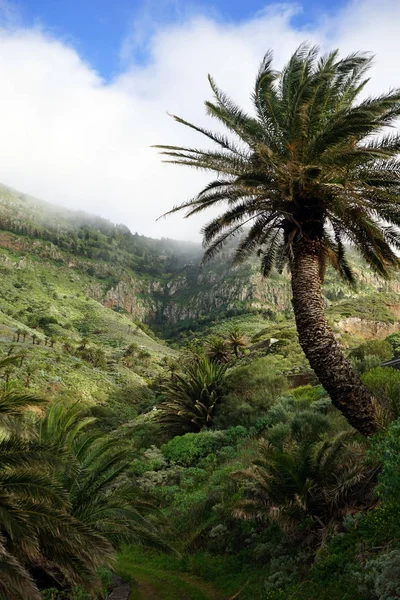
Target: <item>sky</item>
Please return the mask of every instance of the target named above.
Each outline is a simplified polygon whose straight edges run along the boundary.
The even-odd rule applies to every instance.
[[[205,114],[203,101],[212,98],[206,76],[211,73],[221,88],[250,111],[250,94],[258,66],[266,50],[273,48],[276,68],[281,68],[292,52],[305,40],[319,44],[323,52],[338,47],[343,54],[358,50],[369,50],[376,55],[368,91],[372,95],[400,85],[398,24],[400,20],[400,2],[396,0],[305,0],[283,3],[258,0],[203,0],[199,2],[178,0],[0,0],[0,181],[23,192],[53,203],[94,213],[129,226],[132,231],[153,237],[168,237],[190,240],[200,239],[200,227],[214,215],[210,214],[186,220],[180,214],[156,221],[158,217],[172,207],[192,197],[210,179],[209,175],[162,163],[159,155],[151,146],[158,143],[201,146],[203,140],[198,134],[174,122],[166,113],[174,113],[203,126],[214,127]]]

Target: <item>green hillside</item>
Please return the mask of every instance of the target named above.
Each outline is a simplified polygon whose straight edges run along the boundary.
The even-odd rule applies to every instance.
[[[182,345],[213,335],[223,336],[232,326],[240,327],[253,345],[273,337],[282,341],[288,369],[306,363],[298,346],[292,317],[290,283],[285,274],[261,280],[256,259],[240,267],[230,268],[232,249],[228,248],[218,259],[200,268],[201,245],[164,240],[156,240],[133,234],[124,225],[115,225],[104,219],[46,204],[3,186],[0,190],[0,266],[2,277],[0,293],[0,343],[3,353],[23,353],[18,376],[34,390],[53,395],[68,395],[111,408],[116,419],[122,422],[149,408],[154,402],[153,382],[164,373],[168,358],[173,359]],[[400,308],[399,281],[381,282],[352,255],[358,277],[358,290],[352,290],[329,271],[324,288],[329,316],[346,346],[373,337],[384,337],[397,329],[397,318]],[[162,338],[172,340],[175,351]]]
[[[45,416],[66,409],[74,431],[68,452],[74,452],[77,441],[107,434],[112,456],[105,453],[98,489],[112,481],[104,497],[123,502],[128,484],[139,505],[141,545],[123,546],[114,569],[132,585],[132,598],[238,598],[242,600],[343,600],[362,600],[376,569],[397,569],[399,556],[397,468],[392,459],[398,449],[396,422],[389,426],[387,439],[379,437],[368,444],[355,435],[318,384],[299,345],[291,307],[290,280],[285,273],[261,279],[255,259],[231,269],[233,247],[229,247],[213,262],[201,267],[201,245],[146,238],[103,219],[46,204],[4,187],[0,187],[0,358],[18,357],[1,367],[1,394],[14,390],[50,399],[50,409],[39,408],[35,417],[27,413],[26,432],[49,429],[52,443],[66,422],[53,417],[53,430]],[[380,281],[353,252],[350,257],[357,277],[357,289],[350,289],[328,270],[323,288],[328,317],[353,365],[376,396],[384,424],[400,414],[398,400],[399,372],[378,367],[386,359],[400,356],[400,280]],[[65,594],[39,579],[45,600],[86,600],[105,597],[86,593],[81,586],[67,585]],[[202,406],[193,421],[179,401],[192,395]],[[75,494],[93,464],[90,452],[74,486]],[[110,475],[109,469],[123,444],[124,462]],[[253,503],[260,516],[254,519],[247,508]],[[102,580],[109,581],[110,572],[101,572]],[[390,598],[370,593],[371,600]],[[317,457],[326,468],[315,468]],[[267,503],[272,516],[265,518]]]

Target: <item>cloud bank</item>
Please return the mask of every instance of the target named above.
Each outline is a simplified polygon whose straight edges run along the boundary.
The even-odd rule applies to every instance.
[[[141,43],[146,45],[147,59],[145,63],[135,63],[135,41],[138,35],[137,23],[132,25],[132,36],[120,41],[125,67],[116,79],[107,82],[65,41],[53,37],[44,29],[28,29],[18,25],[14,18],[0,29],[0,181],[31,195],[72,208],[86,210],[127,225],[134,231],[153,237],[170,237],[193,240],[198,237],[200,228],[207,216],[186,220],[178,215],[156,222],[156,218],[171,207],[194,195],[208,179],[207,175],[164,164],[151,145],[157,143],[204,145],[201,136],[177,124],[167,115],[167,110],[199,124],[211,126],[204,113],[203,101],[211,97],[206,76],[210,71],[221,87],[245,107],[249,107],[249,97],[258,65],[267,48],[273,48],[278,69],[303,40],[319,43],[324,50],[338,46],[344,54],[361,48],[377,55],[368,92],[378,93],[400,84],[397,62],[400,51],[400,39],[397,31],[400,20],[400,3],[396,0],[354,0],[329,20],[322,16],[318,24],[300,29],[293,24],[298,5],[275,5],[241,23],[226,23],[215,17],[198,14],[187,15],[176,24],[153,24]],[[150,20],[142,15],[142,24]]]

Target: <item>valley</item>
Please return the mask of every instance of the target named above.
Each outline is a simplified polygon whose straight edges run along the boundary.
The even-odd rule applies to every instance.
[[[229,247],[213,261],[201,267],[200,245],[145,238],[102,219],[45,204],[4,186],[0,188],[0,349],[3,358],[17,357],[2,370],[2,387],[27,392],[78,411],[88,435],[93,427],[127,446],[129,457],[123,477],[140,495],[145,494],[156,512],[152,516],[163,542],[152,539],[122,548],[115,570],[131,584],[131,598],[158,599],[291,598],[295,600],[320,598],[324,558],[315,559],[319,533],[311,527],[317,509],[307,505],[306,481],[299,470],[296,475],[297,495],[305,493],[301,515],[295,512],[290,499],[289,471],[280,473],[277,485],[288,485],[287,495],[273,500],[309,530],[306,537],[287,537],[278,521],[265,524],[246,516],[246,490],[251,490],[259,453],[265,436],[273,452],[265,457],[265,466],[278,459],[282,470],[290,454],[278,454],[285,448],[295,451],[297,470],[318,440],[332,435],[339,452],[348,452],[339,440],[351,434],[315,377],[299,345],[292,312],[290,280],[285,272],[263,280],[253,259],[238,267],[231,267],[233,247]],[[400,374],[380,368],[380,363],[399,352],[400,278],[384,281],[371,273],[353,250],[350,255],[358,286],[350,288],[328,270],[323,287],[327,316],[344,350],[381,402],[396,405]],[[388,527],[393,527],[393,513],[384,503],[378,511],[367,512],[365,534],[346,525],[341,538],[348,549],[339,549],[338,568],[342,574],[341,560],[357,562],[355,555],[360,543],[373,561],[374,520],[383,510]],[[203,386],[203,402],[208,403],[208,426],[192,426],[195,421],[173,420],[163,404],[189,393],[188,384]],[[340,574],[338,586],[328,585],[329,600],[343,598],[344,588],[352,585],[352,599],[359,600],[357,583]],[[357,482],[349,480],[342,485],[355,486],[353,504],[343,496],[343,513],[349,522],[364,505],[355,503]],[[373,474],[352,461],[363,487]],[[333,512],[323,526],[324,535],[342,519]],[[332,558],[340,540],[333,536],[325,551]],[[352,440],[353,457],[365,455],[362,443]],[[334,486],[315,472],[318,485]],[[385,528],[378,537],[384,546],[389,543]],[[89,598],[76,589],[67,598]],[[212,364],[221,364],[220,384]],[[65,598],[45,591],[43,599]],[[340,463],[331,467],[339,482]],[[197,372],[189,365],[200,360]]]

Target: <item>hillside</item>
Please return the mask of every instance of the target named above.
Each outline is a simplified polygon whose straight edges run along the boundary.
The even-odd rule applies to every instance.
[[[256,260],[231,269],[232,248],[228,248],[215,260],[200,269],[201,246],[166,239],[156,240],[131,233],[124,225],[115,225],[104,219],[50,205],[2,186],[0,190],[0,266],[2,277],[0,293],[0,345],[2,352],[22,354],[18,377],[33,389],[47,394],[72,396],[103,407],[106,415],[110,410],[111,422],[122,423],[149,409],[155,402],[154,381],[162,377],[168,364],[177,354],[162,338],[171,340],[177,349],[183,344],[212,335],[224,335],[233,325],[241,328],[255,347],[271,337],[280,340],[287,372],[304,368],[305,360],[297,343],[291,310],[289,281],[286,275],[275,274],[266,281],[260,277]],[[329,271],[324,288],[329,315],[345,346],[374,337],[382,338],[398,329],[397,320],[400,309],[399,280],[383,283],[361,265],[357,257],[352,255],[358,277],[358,291],[350,290]]]
[[[51,205],[24,195],[1,185],[0,190],[0,202],[1,248],[15,254],[15,260],[31,258],[60,267],[65,267],[68,272],[82,275],[82,285],[86,295],[106,307],[131,315],[132,319],[149,324],[163,337],[176,338],[180,331],[200,328],[217,320],[243,315],[254,315],[269,320],[291,315],[290,286],[287,276],[276,274],[266,280],[259,275],[257,259],[252,260],[243,265],[232,267],[232,246],[228,246],[216,259],[200,268],[202,249],[200,244],[163,239],[158,240],[132,233],[123,225],[115,225],[105,219]],[[396,318],[397,300],[400,289],[399,279],[388,283],[379,280],[353,253],[352,258],[357,277],[357,290],[353,290],[339,281],[335,274],[328,271],[323,291],[332,316],[341,317],[358,316],[378,321],[389,321]],[[377,291],[380,295],[378,303],[365,302],[365,298],[373,296]],[[382,310],[382,302],[389,308],[389,314]]]
[[[49,205],[3,186],[0,190],[0,358],[16,354],[19,360],[2,368],[2,390],[34,392],[49,399],[61,399],[63,407],[77,407],[76,420],[89,418],[88,437],[94,416],[102,435],[108,434],[116,448],[123,439],[127,456],[122,477],[113,481],[105,494],[116,494],[128,482],[137,498],[150,495],[159,512],[151,517],[162,536],[179,554],[149,550],[133,545],[118,555],[117,572],[135,583],[133,597],[162,597],[167,582],[171,599],[185,598],[300,599],[342,600],[350,588],[353,600],[365,600],[356,578],[368,585],[363,565],[375,560],[376,547],[385,548],[376,560],[387,560],[398,512],[397,503],[380,506],[372,495],[377,470],[364,465],[369,449],[358,441],[313,375],[298,343],[291,307],[289,276],[275,273],[266,281],[259,276],[256,258],[232,269],[233,247],[229,247],[213,262],[201,267],[201,245],[146,238],[103,219]],[[398,390],[400,375],[391,369],[376,368],[383,360],[400,355],[399,335],[377,342],[400,330],[400,279],[382,282],[351,252],[351,261],[357,276],[357,289],[349,289],[329,269],[323,287],[328,316],[347,353],[387,413],[399,415]],[[210,386],[215,403],[206,426],[181,423],[179,428],[162,426],[162,401],[179,395],[181,383],[193,386],[195,401],[199,382],[201,399]],[[273,513],[283,518],[261,521],[246,517],[246,494],[257,503],[258,491],[247,481],[268,447],[272,454],[264,460],[283,460],[271,493]],[[219,362],[205,361],[205,372],[201,372],[202,359],[212,346],[229,354]],[[309,461],[316,451],[331,466],[320,474]],[[324,498],[307,493],[310,483],[327,486]],[[235,327],[239,334],[240,351],[225,346]],[[72,596],[50,594],[42,598],[93,598],[77,588]],[[381,527],[381,510],[387,511],[387,526]],[[305,500],[298,512],[296,505],[303,491]],[[332,500],[332,490],[339,494],[339,507]],[[341,476],[345,492],[336,492]],[[326,587],[326,577],[339,582]],[[324,556],[319,548],[328,540]],[[269,486],[269,473],[261,485]],[[328,501],[332,513],[324,513]]]

